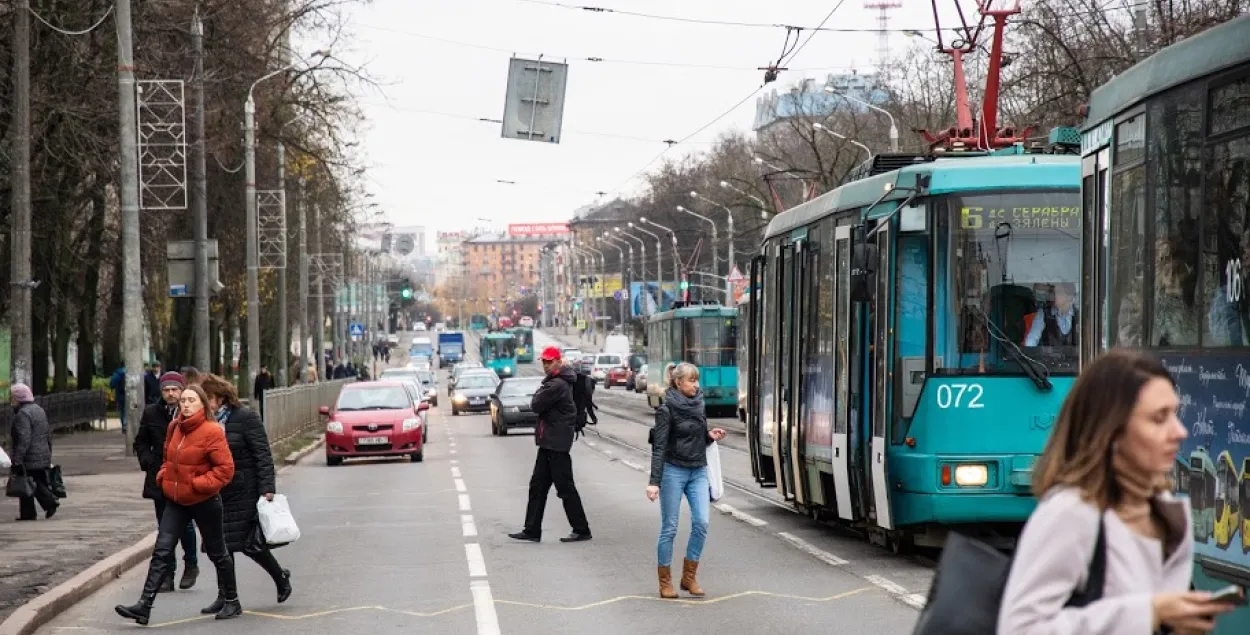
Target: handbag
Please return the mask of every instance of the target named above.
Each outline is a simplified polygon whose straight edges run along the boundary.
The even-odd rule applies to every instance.
[[[9,469],[12,465],[11,459],[1,446],[0,449],[0,469]]]
[[[6,497],[15,498],[26,498],[33,497],[36,491],[36,481],[22,470],[20,473],[16,472],[10,474],[7,481],[5,493]]]
[[[1002,597],[1011,569],[1012,557],[980,541],[951,531],[937,566],[925,606],[912,635],[995,635]],[[1105,584],[1106,552],[1104,521],[1101,517],[1094,552],[1088,570],[1085,587],[1073,592],[1065,607],[1082,607],[1102,598]]]
[[[67,498],[67,492],[62,472],[61,466],[57,465],[53,465],[47,470],[48,486],[55,496],[61,499]]]

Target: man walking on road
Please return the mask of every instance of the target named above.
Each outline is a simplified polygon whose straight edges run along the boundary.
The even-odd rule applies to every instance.
[[[541,541],[542,523],[549,491],[553,483],[563,504],[572,532],[568,537],[560,538],[561,542],[587,541],[592,538],[582,503],[574,482],[570,451],[573,443],[577,412],[573,397],[573,385],[576,379],[573,369],[562,362],[560,348],[548,347],[539,355],[546,376],[532,399],[531,408],[539,417],[534,439],[538,448],[536,460],[529,487],[529,497],[523,531],[509,534],[512,539],[536,542]]]

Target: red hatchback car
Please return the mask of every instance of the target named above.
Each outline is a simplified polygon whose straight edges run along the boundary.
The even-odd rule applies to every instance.
[[[625,366],[620,366],[609,369],[605,376],[604,383],[605,389],[615,386],[626,386],[629,374],[629,370]]]
[[[339,465],[346,458],[393,456],[410,456],[413,462],[422,462],[424,441],[421,411],[429,409],[428,401],[415,402],[402,383],[397,381],[373,381],[347,384],[343,387],[333,409],[322,406],[319,412],[327,417],[325,447],[327,465]]]

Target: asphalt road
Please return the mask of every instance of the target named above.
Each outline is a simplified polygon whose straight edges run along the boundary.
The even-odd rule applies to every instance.
[[[290,498],[303,538],[275,554],[293,574],[294,594],[286,604],[276,605],[273,585],[255,564],[242,557],[237,564],[245,616],[222,624],[197,614],[215,595],[212,571],[206,570],[195,590],[159,595],[151,625],[181,633],[245,634],[394,633],[547,635],[553,633],[688,633],[813,631],[880,635],[909,634],[916,618],[907,571],[922,568],[876,550],[874,558],[895,563],[893,569],[848,549],[836,555],[825,548],[830,532],[751,494],[730,489],[714,514],[699,579],[709,594],[703,599],[659,600],[655,577],[655,540],[659,522],[657,505],[645,500],[644,460],[623,446],[595,435],[572,450],[576,475],[595,538],[590,542],[563,544],[556,539],[569,531],[558,497],[550,494],[542,544],[516,543],[504,534],[520,529],[535,449],[530,435],[491,436],[487,415],[450,416],[445,404],[431,411],[431,442],[421,464],[405,460],[354,462],[330,469],[318,452],[279,477],[279,490]],[[131,633],[137,627],[113,614],[112,605],[136,600],[146,567],[136,568],[44,627],[38,633]],[[625,433],[645,427],[606,414],[599,427]],[[679,561],[688,529],[684,522],[674,550]]]

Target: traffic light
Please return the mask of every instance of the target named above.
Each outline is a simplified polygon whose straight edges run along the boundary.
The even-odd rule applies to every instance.
[[[401,297],[404,299],[412,299],[412,289],[406,286],[401,290]]]
[[[680,283],[680,290],[684,292],[688,290],[689,286],[689,284],[688,280],[682,280]]]

